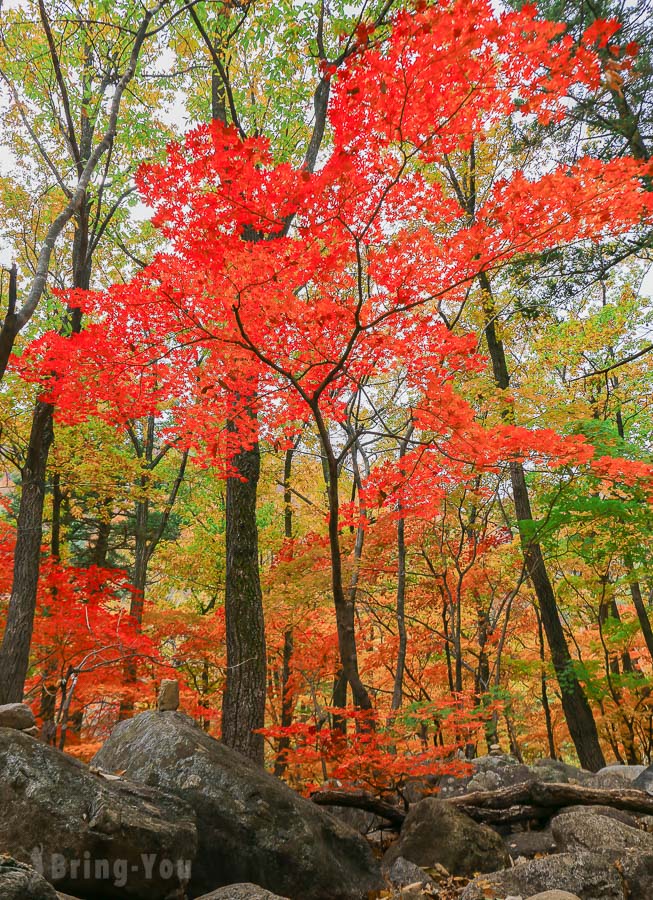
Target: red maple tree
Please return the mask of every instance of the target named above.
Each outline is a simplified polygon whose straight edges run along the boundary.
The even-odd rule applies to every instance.
[[[477,276],[497,273],[521,255],[628,230],[653,213],[653,196],[642,188],[647,166],[627,158],[605,163],[589,158],[536,175],[510,170],[471,210],[444,186],[449,156],[491,136],[497,124],[511,117],[533,116],[546,123],[563,117],[570,85],[600,86],[600,63],[590,47],[612,33],[612,25],[597,25],[578,48],[557,24],[538,20],[532,7],[497,17],[485,0],[455,0],[443,7],[423,3],[396,16],[389,39],[377,45],[367,32],[359,35],[360,46],[335,77],[330,115],[333,140],[316,173],[277,161],[265,138],[241,139],[236,130],[216,123],[194,129],[181,144],[170,145],[165,163],[142,168],[137,183],[170,247],[132,280],[104,292],[67,294],[66,302],[82,308],[92,321],[82,334],[66,340],[48,334],[22,360],[23,371],[47,384],[62,418],[92,412],[113,421],[167,408],[170,434],[208,460],[222,460],[227,471],[233,453],[262,436],[283,448],[308,421],[317,432],[327,461],[332,587],[341,664],[358,708],[373,706],[358,671],[354,610],[343,585],[339,472],[352,437],[340,428],[355,397],[390,373],[401,372],[406,417],[416,428],[412,448],[401,461],[371,471],[365,496],[378,507],[401,501],[405,516],[448,489],[509,459],[543,459],[553,464],[589,462],[594,450],[582,440],[512,426],[484,427],[455,387],[458,374],[482,365],[474,337],[454,334],[444,323],[437,309],[463,303]]]

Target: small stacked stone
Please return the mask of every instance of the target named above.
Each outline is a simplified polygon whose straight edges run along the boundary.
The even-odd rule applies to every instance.
[[[18,730],[30,736],[38,739],[40,733],[36,723],[34,715],[31,709],[28,705],[21,703],[10,703],[8,704],[0,705],[0,728],[6,728]]]

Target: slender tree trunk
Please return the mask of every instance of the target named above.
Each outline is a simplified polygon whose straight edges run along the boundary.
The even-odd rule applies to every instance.
[[[294,636],[292,626],[287,626],[284,633],[283,657],[281,679],[281,727],[287,728],[292,724],[294,701],[293,692],[291,688],[292,664],[294,648]],[[288,541],[293,539],[293,516],[291,486],[292,463],[294,452],[299,442],[299,438],[292,447],[286,450],[284,461],[284,536]],[[290,747],[290,736],[284,735],[279,740],[274,769],[274,774],[281,778],[287,767],[287,753]]]
[[[545,720],[549,752],[551,759],[557,759],[551,713],[548,695],[548,689],[546,669],[545,648],[544,638],[541,617],[537,608],[535,609],[538,627],[539,649],[541,665],[541,698]]]
[[[10,269],[7,312],[0,330],[0,381],[3,378],[13,347],[18,332],[17,309],[17,268],[15,264]]]
[[[282,664],[281,691],[282,707],[280,725],[286,729],[292,725],[294,702],[294,697],[291,688],[292,664],[294,648],[294,636],[292,627],[288,627],[284,633],[283,660]],[[279,740],[274,769],[274,774],[281,778],[287,767],[287,753],[290,747],[290,737],[284,734]]]
[[[54,474],[52,481],[52,510],[51,533],[51,539],[50,544],[52,557],[56,560],[60,560],[61,540],[61,515],[64,497],[61,488],[60,474],[58,472]]]
[[[266,655],[265,630],[258,560],[258,533],[256,519],[256,499],[260,468],[260,449],[257,441],[252,447],[238,452],[231,461],[239,477],[229,477],[227,481],[226,504],[226,585],[225,608],[227,660],[227,674],[222,707],[222,741],[262,766],[265,758],[263,736],[254,732],[264,726],[266,691]]]
[[[396,601],[396,621],[399,640],[391,706],[393,712],[401,708],[403,697],[403,682],[405,670],[407,649],[407,635],[405,615],[406,575],[406,559],[405,522],[401,500],[398,504],[399,517],[397,521],[397,578]],[[399,462],[401,468],[401,462],[405,456],[408,444],[414,428],[411,422],[399,446]]]
[[[636,580],[631,580],[629,585],[631,596],[648,652],[653,662],[653,631],[643,598],[640,583]],[[625,440],[625,431],[623,419],[620,408],[618,408],[616,414],[617,431],[622,440]],[[633,575],[634,565],[632,557],[628,552],[624,556],[624,565],[629,574]],[[618,380],[614,378],[614,384],[616,388],[618,384]]]
[[[522,532],[522,547],[527,571],[537,598],[543,626],[560,689],[563,709],[569,730],[582,766],[594,772],[605,765],[605,760],[601,749],[596,726],[590,705],[576,674],[561,622],[554,592],[547,570],[541,546],[536,540],[524,537]],[[490,355],[495,383],[501,391],[509,388],[509,376],[503,343],[497,336],[495,324],[495,313],[490,284],[486,275],[482,274],[479,279],[485,297],[486,315],[485,334]],[[510,473],[516,516],[519,521],[533,521],[529,495],[523,465],[519,462],[510,462]]]
[[[355,605],[350,602],[344,591],[339,529],[339,501],[337,460],[328,444],[324,433],[323,439],[327,455],[329,474],[328,492],[329,510],[329,520],[328,527],[331,561],[332,589],[336,618],[339,650],[343,672],[351,688],[353,701],[358,708],[364,710],[372,710],[372,702],[359,674],[355,630]],[[316,418],[320,417],[319,412],[315,410]]]
[[[340,664],[333,678],[331,704],[334,709],[344,709],[347,705],[348,681],[340,662]],[[329,487],[330,479],[328,459],[326,449],[321,441],[321,448],[320,459],[326,492],[326,496],[327,506],[329,503]],[[331,718],[331,728],[340,732],[346,735],[347,727],[347,721],[346,717],[337,713],[332,713]]]

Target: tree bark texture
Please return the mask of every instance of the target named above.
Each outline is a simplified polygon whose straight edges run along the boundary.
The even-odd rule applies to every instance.
[[[254,732],[264,726],[266,691],[266,670],[265,631],[258,561],[258,533],[256,519],[256,499],[260,468],[260,447],[256,442],[251,448],[242,450],[233,457],[232,464],[240,477],[229,477],[227,481],[226,502],[226,576],[225,615],[226,623],[227,675],[222,708],[222,740],[229,746],[239,751],[259,765],[263,765],[264,745],[263,736]]]

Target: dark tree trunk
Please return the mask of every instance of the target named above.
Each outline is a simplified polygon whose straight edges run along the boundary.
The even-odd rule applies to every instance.
[[[239,451],[231,461],[239,477],[229,477],[227,481],[226,502],[226,585],[225,608],[227,658],[227,675],[222,708],[222,741],[262,766],[264,758],[264,736],[253,732],[264,726],[266,694],[266,652],[264,620],[258,561],[258,534],[256,518],[256,499],[260,468],[260,447],[256,442],[251,448]]]
[[[293,693],[291,688],[292,663],[294,647],[294,640],[293,629],[290,627],[285,630],[284,635],[283,658],[281,684],[282,704],[280,725],[286,729],[292,724],[294,701]],[[281,778],[287,767],[287,753],[290,747],[290,737],[284,734],[279,740],[274,769],[274,774]]]
[[[576,674],[561,622],[554,592],[546,567],[540,543],[531,538],[525,538],[522,532],[522,548],[527,571],[536,595],[543,626],[560,689],[562,704],[568,728],[582,766],[594,772],[605,765],[605,760],[601,749],[596,726],[590,705]],[[489,280],[483,273],[479,280],[486,299],[486,317],[485,334],[490,355],[495,383],[501,391],[509,388],[509,374],[503,344],[496,334],[494,308]],[[523,465],[519,462],[510,462],[510,473],[516,517],[520,521],[533,521],[527,485]]]
[[[99,519],[97,537],[92,548],[91,557],[91,564],[100,567],[106,567],[109,548],[109,539],[111,532],[111,519]],[[112,501],[108,500],[106,505],[110,508]]]
[[[643,598],[640,583],[636,580],[630,580],[630,590],[631,596],[648,652],[653,662],[653,632],[646,608]],[[617,409],[616,416],[617,431],[622,440],[625,440],[625,431],[623,419],[620,409]],[[633,574],[634,566],[632,556],[627,552],[624,556],[624,564],[629,574]],[[614,378],[614,385],[617,386],[618,380]]]
[[[343,672],[351,688],[353,701],[356,707],[363,710],[372,710],[372,702],[359,674],[355,630],[355,607],[344,592],[339,529],[339,509],[338,470],[336,458],[327,446],[325,433],[323,438],[327,454],[329,473],[328,493],[329,507],[329,521],[328,526],[331,561],[332,588],[335,611],[340,656]],[[317,419],[320,413],[314,410]]]
[[[288,728],[292,723],[294,703],[293,692],[291,686],[292,664],[294,648],[294,636],[292,626],[288,626],[284,632],[283,657],[281,679],[281,727]],[[293,534],[293,515],[291,485],[292,463],[294,452],[299,442],[299,438],[292,447],[287,449],[285,454],[283,483],[284,487],[284,537],[288,540],[292,540]],[[287,767],[287,753],[290,747],[290,736],[284,735],[279,740],[274,769],[274,774],[281,778]]]
[[[52,508],[51,539],[50,543],[51,549],[51,554],[54,559],[59,560],[61,547],[61,515],[64,498],[61,488],[61,482],[60,475],[58,472],[54,474],[52,481]]]
[[[643,599],[640,585],[638,580],[630,583],[630,589],[631,595],[638,619],[646,645],[653,661],[653,633],[645,604]],[[625,561],[632,571],[632,565],[629,560]]]
[[[17,527],[12,588],[5,631],[0,649],[0,703],[22,702],[24,686],[29,664],[29,655],[34,621],[41,552],[42,528],[47,462],[53,438],[53,406],[37,400],[32,422],[26,461],[22,471],[22,487]]]
[[[331,702],[334,709],[344,709],[347,705],[348,681],[341,664],[340,664],[333,678],[332,691],[332,698]],[[327,453],[323,443],[321,443],[321,451],[320,458],[326,493],[327,506],[329,503],[329,485],[330,481],[329,466],[327,458]],[[347,721],[346,717],[338,713],[332,713],[331,718],[331,728],[338,731],[346,735],[347,727]]]
[[[602,768],[605,764],[592,711],[584,691],[577,677],[561,623],[557,604],[540,545],[533,540],[523,540],[522,546],[527,570],[537,598],[543,626],[560,689],[562,705],[568,728],[582,766],[592,771]],[[521,521],[532,521],[532,516],[523,466],[517,462],[509,464],[517,519]]]
[[[399,517],[397,523],[397,563],[396,620],[399,640],[391,706],[393,712],[401,707],[403,699],[403,686],[407,649],[407,635],[405,615],[406,575],[406,561],[405,520],[401,500],[398,504]],[[399,459],[400,465],[406,454],[408,444],[414,428],[411,421],[399,447]]]
[[[541,617],[536,607],[536,612],[538,627],[539,649],[541,665],[541,698],[545,719],[549,752],[551,759],[557,759],[551,712],[548,696],[548,682],[545,665],[545,648]]]
[[[17,268],[14,264],[10,270],[8,297],[7,313],[0,329],[0,381],[4,376],[6,369],[18,331],[16,308],[17,304]]]

